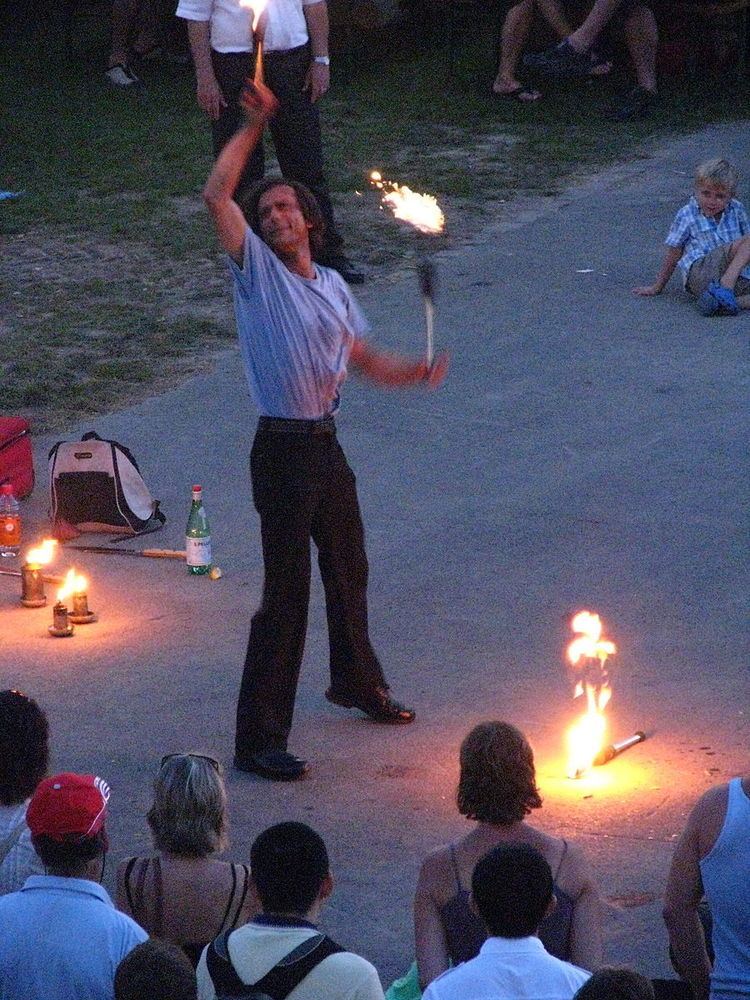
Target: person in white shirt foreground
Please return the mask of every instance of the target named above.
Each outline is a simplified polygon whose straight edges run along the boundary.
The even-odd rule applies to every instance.
[[[259,994],[286,996],[288,1000],[383,1000],[383,992],[376,969],[364,958],[344,950],[319,932],[316,925],[323,907],[334,889],[326,847],[321,837],[307,825],[297,822],[284,822],[268,828],[253,842],[250,858],[252,886],[263,911],[244,927],[220,935],[202,954],[197,971],[199,1000],[216,1000],[217,996],[241,996],[243,986],[256,987]],[[294,974],[294,967],[306,964],[308,972],[302,976]]]
[[[476,863],[472,878],[472,903],[486,925],[489,936],[477,957],[444,973],[430,984],[423,995],[426,1000],[570,1000],[590,976],[589,972],[551,956],[536,935],[540,923],[555,907],[551,867],[539,851],[526,844],[497,846]]]

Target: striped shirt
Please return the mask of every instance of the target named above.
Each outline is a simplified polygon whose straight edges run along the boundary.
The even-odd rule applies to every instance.
[[[0,895],[15,891],[21,888],[28,876],[44,873],[44,867],[31,843],[31,836],[25,818],[28,801],[12,806],[0,806],[0,844],[15,831],[19,823],[22,824],[20,835],[11,849],[0,864]]]
[[[234,303],[239,342],[251,395],[261,415],[291,419],[318,419],[335,413],[339,406],[339,389],[347,374],[347,364],[354,341],[369,332],[369,327],[356,301],[341,276],[331,269],[315,265],[316,278],[308,279],[290,271],[267,245],[248,227],[246,235],[241,269],[230,257],[229,264],[234,283]]]
[[[716,248],[727,245],[750,233],[750,220],[742,203],[736,199],[731,199],[721,216],[717,219],[707,217],[701,211],[695,197],[691,196],[690,201],[677,212],[665,242],[667,246],[682,249],[684,253],[677,264],[682,272],[683,284],[687,283],[688,275],[691,265]],[[750,264],[741,272],[742,276],[750,278]]]

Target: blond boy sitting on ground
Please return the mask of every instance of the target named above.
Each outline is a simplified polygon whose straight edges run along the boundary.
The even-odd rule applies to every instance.
[[[728,160],[716,158],[700,164],[696,169],[694,194],[676,215],[665,242],[667,248],[661,268],[653,285],[634,288],[634,294],[652,297],[661,293],[675,269],[679,265],[686,290],[697,298],[697,307],[702,315],[737,315],[740,308],[750,308],[750,220],[742,203],[734,197],[738,181],[738,173]]]

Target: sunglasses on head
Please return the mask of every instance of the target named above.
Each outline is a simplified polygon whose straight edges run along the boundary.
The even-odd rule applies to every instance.
[[[186,757],[198,760],[203,760],[208,762],[218,774],[220,771],[220,762],[215,758],[208,755],[197,753],[178,753],[166,754],[160,761],[159,769],[161,770],[168,761],[178,758]]]

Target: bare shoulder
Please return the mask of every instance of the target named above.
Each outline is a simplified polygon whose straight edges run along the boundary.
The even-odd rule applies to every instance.
[[[451,880],[452,865],[450,855],[450,849],[449,845],[443,845],[430,852],[423,861],[420,869],[418,881],[418,891],[433,893],[440,893]]]
[[[726,815],[729,793],[729,786],[727,782],[709,789],[700,797],[689,814],[685,829],[685,835],[694,838],[697,844],[700,857],[704,857],[713,846],[721,831]]]
[[[584,891],[596,889],[596,885],[591,866],[585,852],[577,843],[567,842],[567,847],[558,875],[558,885],[573,897],[577,899]]]

